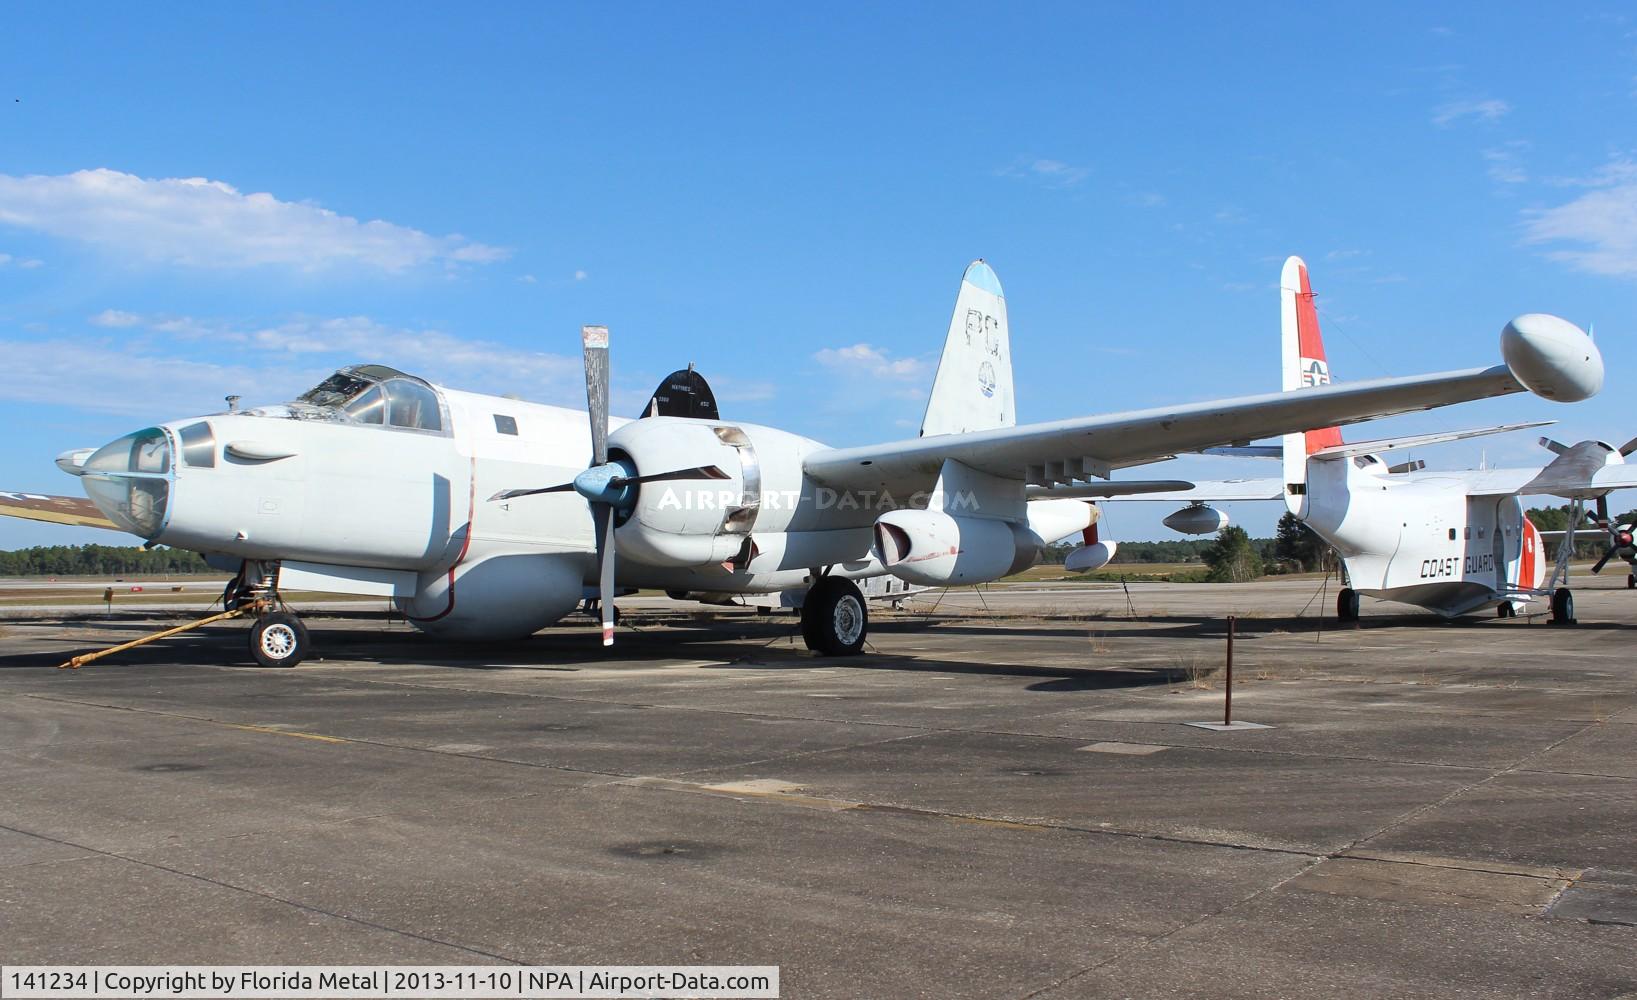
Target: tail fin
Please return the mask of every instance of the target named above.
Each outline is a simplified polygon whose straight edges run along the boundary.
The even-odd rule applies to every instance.
[[[1283,390],[1288,391],[1327,384],[1331,381],[1307,268],[1302,258],[1291,255],[1284,264],[1281,279],[1281,315]],[[1287,507],[1294,513],[1300,513],[1305,492],[1307,457],[1314,452],[1343,443],[1339,428],[1331,427],[1286,435],[1283,439],[1283,467]]]
[[[921,437],[1013,426],[1016,422],[1007,315],[1003,290],[993,270],[981,258],[966,268],[923,421]]]

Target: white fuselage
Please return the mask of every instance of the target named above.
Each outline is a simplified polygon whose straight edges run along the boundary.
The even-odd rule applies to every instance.
[[[116,506],[149,530],[132,529],[154,541],[204,553],[225,566],[246,560],[279,564],[284,587],[391,596],[411,620],[432,631],[484,639],[526,635],[573,610],[595,576],[592,523],[585,500],[572,490],[491,502],[501,490],[566,484],[592,462],[586,412],[430,386],[442,414],[431,429],[315,417],[310,408],[281,406],[166,423],[134,436],[137,446],[110,445],[91,461],[109,469],[129,461],[124,480],[87,472],[87,489],[105,511]],[[618,585],[711,593],[766,593],[806,587],[816,569],[854,578],[886,572],[871,550],[871,527],[883,510],[926,503],[924,498],[840,497],[804,476],[801,459],[821,443],[758,425],[656,417],[611,423],[610,446],[648,472],[714,464],[728,476],[723,482],[650,484],[619,529]],[[1084,528],[1086,506],[1078,501],[1045,501],[1029,509],[1052,539]]]
[[[1526,518],[1516,495],[1471,495],[1459,474],[1391,475],[1376,456],[1311,460],[1298,516],[1341,555],[1349,586],[1366,595],[1418,606],[1449,618],[1508,600],[1524,600],[1543,580],[1544,566],[1538,534]]]

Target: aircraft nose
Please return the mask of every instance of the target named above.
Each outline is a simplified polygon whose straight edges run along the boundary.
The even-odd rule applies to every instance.
[[[122,529],[151,540],[163,531],[167,518],[174,472],[173,449],[168,432],[162,428],[150,427],[122,437],[97,450],[83,463],[81,480],[88,496],[100,510]]]

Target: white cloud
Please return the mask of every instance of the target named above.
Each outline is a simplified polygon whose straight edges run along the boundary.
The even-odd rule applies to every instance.
[[[147,179],[105,168],[60,175],[0,176],[0,224],[27,229],[158,262],[213,268],[273,265],[312,271],[351,266],[396,272],[431,263],[447,265],[489,263],[507,257],[507,250],[478,243],[457,234],[440,237],[380,220],[361,221],[306,202],[286,202],[266,193],[243,193],[226,183],[200,178]]]
[[[1508,114],[1512,108],[1507,101],[1497,99],[1475,99],[1447,102],[1435,108],[1431,119],[1434,124],[1443,127],[1447,127],[1464,118],[1472,118],[1485,122],[1496,121]]]
[[[1011,164],[996,172],[1002,176],[1031,180],[1053,188],[1065,188],[1078,184],[1092,173],[1089,167],[1077,166],[1053,159],[1020,157]]]
[[[1518,160],[1519,153],[1528,147],[1528,143],[1520,140],[1516,140],[1500,146],[1484,150],[1482,155],[1488,165],[1487,172],[1491,179],[1500,184],[1521,184],[1528,181],[1529,176]]]
[[[323,372],[258,368],[154,355],[132,346],[93,341],[67,341],[59,338],[45,341],[0,341],[0,350],[7,362],[0,379],[0,398],[28,403],[66,405],[79,409],[124,415],[146,421],[224,410],[223,396],[231,391],[257,396],[264,402],[293,397],[317,382]],[[85,392],[87,385],[101,387],[103,391]]]
[[[1566,263],[1578,270],[1603,275],[1637,278],[1637,167],[1628,159],[1616,159],[1582,183],[1593,188],[1567,203],[1553,208],[1533,210],[1527,214],[1526,240],[1538,244],[1576,244],[1574,248],[1551,250],[1547,256]]]
[[[22,269],[33,269],[44,265],[42,260],[28,258],[19,258],[7,253],[0,253],[0,267],[16,267]]]
[[[890,358],[885,351],[865,343],[837,348],[826,348],[814,353],[813,358],[823,366],[851,374],[865,374],[875,378],[898,380],[920,378],[926,374],[929,365],[925,360],[914,358]]]
[[[517,280],[522,283],[529,284],[533,284],[537,283],[537,279],[535,275],[531,274],[525,274],[520,276]]]
[[[91,317],[89,322],[96,326],[112,328],[120,328],[134,326],[142,322],[142,318],[136,314],[113,309],[106,309]]]
[[[588,279],[588,272],[583,269],[579,269],[574,272],[573,277],[575,281],[583,281]]]
[[[327,318],[299,317],[269,326],[255,327],[176,316],[147,316],[109,308],[91,318],[93,325],[121,330],[118,341],[61,337],[46,341],[0,342],[8,366],[0,372],[0,398],[36,402],[73,402],[74,406],[148,416],[214,409],[226,392],[240,392],[250,405],[291,399],[343,364],[367,362],[384,364],[457,388],[573,405],[584,399],[580,358],[521,349],[494,341],[461,338],[438,330],[396,328],[362,316]],[[112,392],[84,393],[86,384],[116,387]]]

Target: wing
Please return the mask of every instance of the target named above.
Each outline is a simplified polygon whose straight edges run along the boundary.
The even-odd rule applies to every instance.
[[[0,492],[0,516],[12,517],[74,526],[99,528],[118,531],[122,530],[112,523],[89,499],[16,492]]]
[[[932,488],[945,461],[954,461],[992,476],[1039,485],[1051,485],[1091,476],[1106,478],[1111,469],[1216,446],[1233,445],[1313,428],[1333,426],[1522,391],[1523,387],[1505,366],[1455,372],[1338,384],[1164,408],[906,440],[871,446],[813,451],[804,458],[804,469],[813,479],[837,489],[874,489],[902,495]]]

